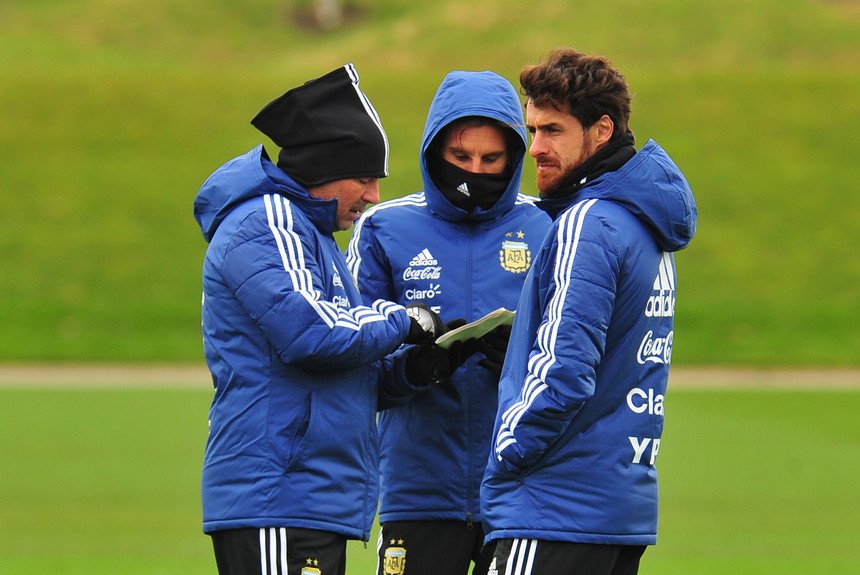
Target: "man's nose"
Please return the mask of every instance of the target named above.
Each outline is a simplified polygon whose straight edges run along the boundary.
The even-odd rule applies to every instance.
[[[479,174],[487,172],[489,168],[483,164],[480,158],[476,158],[471,160],[471,162],[468,171]]]
[[[529,153],[531,157],[536,158],[541,155],[545,154],[547,150],[544,142],[544,138],[539,134],[535,134],[532,139],[529,149]]]
[[[362,199],[367,202],[375,204],[380,202],[380,197],[379,180],[374,178],[368,185],[365,189]]]

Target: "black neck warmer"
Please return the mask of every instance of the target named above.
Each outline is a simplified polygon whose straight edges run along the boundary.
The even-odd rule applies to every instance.
[[[477,207],[486,210],[494,206],[506,190],[512,177],[509,168],[499,174],[474,173],[462,169],[445,160],[436,153],[427,152],[427,164],[428,172],[433,182],[444,196],[455,206],[471,214]]]
[[[636,154],[633,133],[629,133],[613,139],[564,179],[557,191],[550,199],[557,199],[566,198],[576,193],[586,184],[592,181],[604,173],[617,170]]]

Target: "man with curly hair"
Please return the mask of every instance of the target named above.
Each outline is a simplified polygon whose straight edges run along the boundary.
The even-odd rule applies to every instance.
[[[625,79],[606,59],[562,48],[521,72],[520,81],[526,101],[526,126],[532,137],[529,152],[534,159],[541,206],[555,219],[534,261],[521,295],[499,385],[499,400],[489,461],[480,492],[487,542],[496,545],[489,575],[636,575],[645,546],[656,543],[658,497],[656,460],[663,428],[665,396],[674,337],[675,269],[673,253],[687,246],[695,233],[697,213],[692,193],[681,171],[660,146],[650,140],[637,153],[628,124],[631,100]]]

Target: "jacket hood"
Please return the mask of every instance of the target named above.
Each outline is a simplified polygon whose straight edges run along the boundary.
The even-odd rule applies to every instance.
[[[273,163],[261,144],[250,151],[229,161],[220,167],[205,181],[194,200],[194,215],[207,242],[211,240],[221,222],[234,207],[247,200],[273,193],[284,195],[302,206],[302,210],[319,230],[326,234],[331,234],[336,228],[337,200],[319,200],[310,196],[307,190]]]
[[[466,116],[482,116],[492,118],[508,124],[523,143],[510,155],[513,163],[512,177],[505,191],[493,207],[488,210],[476,209],[475,218],[481,220],[493,219],[507,212],[514,205],[519,190],[527,139],[521,104],[516,91],[509,81],[491,71],[472,72],[466,71],[454,71],[447,74],[440,85],[430,106],[422,138],[419,162],[428,206],[432,212],[446,219],[455,221],[466,219],[468,214],[448,201],[429,176],[426,158],[426,152],[431,142],[442,129],[453,121]]]
[[[595,198],[612,201],[623,206],[649,227],[661,248],[672,253],[687,247],[695,234],[697,223],[697,208],[690,186],[676,164],[656,142],[649,140],[644,147],[619,169],[602,175],[573,195],[565,198],[542,200],[537,204],[555,218],[558,211],[582,200]]]

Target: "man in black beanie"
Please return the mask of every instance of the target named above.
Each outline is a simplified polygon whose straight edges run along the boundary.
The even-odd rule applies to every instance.
[[[251,122],[281,148],[276,166],[261,145],[226,163],[208,178],[195,199],[193,212],[209,245],[204,261],[202,324],[204,349],[214,386],[202,479],[203,531],[212,536],[218,570],[223,575],[305,573],[344,574],[346,539],[369,539],[378,496],[378,452],[375,421],[379,401],[401,401],[448,377],[450,368],[433,340],[446,329],[437,315],[421,304],[405,306],[380,299],[364,306],[332,232],[350,228],[368,204],[379,201],[378,179],[388,175],[388,142],[378,116],[359,86],[358,74],[350,64],[292,90],[268,104]]]
[[[305,187],[310,188],[333,180],[355,178],[377,179],[388,176],[388,141],[380,120],[366,95],[360,90],[358,74],[353,65],[347,65],[290,91],[268,104],[250,122],[282,149],[277,164],[284,171]]]

